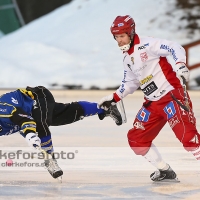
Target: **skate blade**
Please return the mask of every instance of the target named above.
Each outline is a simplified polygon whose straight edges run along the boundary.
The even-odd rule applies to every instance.
[[[58,176],[60,177],[56,178],[59,183],[62,183],[62,176]]]
[[[180,180],[177,178],[173,179],[165,179],[158,181],[154,181],[154,183],[160,183],[158,182],[167,183],[180,183]]]

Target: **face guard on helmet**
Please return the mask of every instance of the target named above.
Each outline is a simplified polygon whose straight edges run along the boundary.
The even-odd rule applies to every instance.
[[[128,15],[125,16],[117,16],[112,25],[110,29],[112,34],[113,34],[114,37],[114,39],[116,34],[120,34],[127,33],[130,38],[131,42],[129,44],[121,46],[120,49],[123,51],[128,51],[130,47],[130,45],[133,40],[133,39],[135,32],[135,23],[132,17]]]

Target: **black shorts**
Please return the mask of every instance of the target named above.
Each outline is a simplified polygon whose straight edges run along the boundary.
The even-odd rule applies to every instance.
[[[57,126],[69,124],[77,121],[81,119],[82,116],[84,116],[84,111],[82,107],[76,102],[68,103],[67,104],[54,102],[56,101],[55,100],[52,94],[49,90],[42,86],[38,86],[33,88],[31,87],[27,87],[26,90],[31,91],[34,97],[34,103],[32,111],[32,116],[34,119],[37,125],[37,130],[39,137],[43,137],[51,134],[49,128],[49,126]]]

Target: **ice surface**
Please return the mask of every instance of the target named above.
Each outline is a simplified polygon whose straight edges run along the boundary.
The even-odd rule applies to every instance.
[[[132,126],[132,122],[143,101],[143,97],[142,92],[138,91],[124,99],[125,106],[128,122],[122,126],[116,126],[113,120],[108,118],[100,122],[97,116],[89,117],[70,125],[58,127],[51,127],[54,147],[57,152],[63,151],[75,153],[75,159],[58,159],[58,163],[62,167],[64,172],[62,184],[51,177],[46,170],[41,167],[37,168],[24,167],[21,169],[9,167],[0,167],[0,199],[33,199],[42,200],[46,199],[51,200],[55,199],[82,200],[105,200],[110,199],[114,200],[131,199],[142,200],[146,199],[155,200],[178,200],[182,199],[186,200],[198,200],[200,197],[200,164],[194,159],[192,155],[184,150],[167,124],[155,140],[155,144],[160,151],[165,161],[169,163],[176,172],[181,183],[155,183],[150,180],[149,175],[156,169],[143,158],[134,154],[128,145],[126,134]],[[53,91],[57,102],[68,102],[80,100],[97,101],[102,97],[110,93],[109,91],[81,91]],[[19,134],[3,137],[0,138],[1,150],[6,149],[8,151],[12,149],[28,149],[26,142]],[[197,119],[197,128],[200,129],[200,113],[199,100],[200,96],[199,92],[190,92],[194,107],[194,112]],[[26,161],[28,162],[38,162],[38,158]],[[0,159],[1,164],[4,159]]]

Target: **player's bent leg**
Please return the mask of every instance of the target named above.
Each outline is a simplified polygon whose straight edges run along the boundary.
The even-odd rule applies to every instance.
[[[45,136],[42,136],[42,138],[40,134],[39,136],[41,140],[41,148],[49,154],[52,154],[54,152],[52,140],[50,132],[49,135]]]
[[[42,86],[37,86],[39,87],[30,88],[32,87],[27,87],[27,90],[32,92],[34,96],[35,102],[33,106],[33,112],[32,110],[33,117],[35,120],[37,124],[37,128],[36,129],[41,140],[41,151],[43,154],[45,159],[44,162],[46,168],[53,178],[57,178],[62,176],[63,175],[63,171],[62,170],[58,165],[57,161],[54,156],[54,152],[52,140],[51,135],[51,131],[50,133],[49,127],[52,123],[52,118],[53,110],[55,105],[55,101],[53,96],[49,90]]]
[[[41,139],[41,149],[43,150],[42,153],[45,154],[44,157],[45,160],[44,161],[45,168],[46,168],[53,178],[57,178],[62,176],[63,174],[63,172],[61,168],[60,168],[54,155],[53,143],[52,142],[50,131],[49,130],[49,134],[47,136],[43,136],[39,139]]]
[[[49,136],[42,137],[41,140],[41,153],[43,154],[44,158],[44,164],[45,168],[46,168],[53,178],[57,178],[62,177],[63,173],[62,169],[60,168],[55,157],[53,146],[52,142],[51,135],[47,135]]]
[[[173,181],[177,182],[178,180],[176,174],[171,168],[162,158],[156,147],[152,144],[153,139],[157,136],[159,132],[165,124],[166,120],[161,117],[157,115],[154,115],[152,111],[148,117],[148,121],[147,119],[146,121],[144,116],[143,121],[138,120],[142,118],[139,116],[143,116],[148,112],[144,109],[143,110],[143,115],[140,110],[134,122],[133,126],[134,126],[128,133],[128,140],[129,144],[132,149],[137,155],[141,155],[147,159],[150,163],[158,169],[158,171],[156,171],[150,175],[151,180],[154,181]]]
[[[192,110],[192,103],[190,100],[189,95],[188,98],[190,107],[189,112],[183,109],[176,101],[172,101],[170,102],[171,106],[170,109],[173,110],[173,114],[169,115],[169,113],[166,113],[168,118],[168,122],[169,124],[176,136],[183,145],[184,148],[188,151],[192,153],[197,160],[200,160],[200,135],[197,130],[196,127],[196,120],[194,116],[194,114]],[[183,104],[184,104],[183,93],[181,90],[179,95],[176,91],[172,94]]]
[[[63,175],[63,171],[62,170],[59,166],[56,159],[55,160],[54,154],[53,141],[52,143],[51,133],[48,126],[44,127],[42,122],[39,122],[37,125],[38,136],[40,137],[41,141],[41,149],[43,150],[42,152],[44,155],[44,163],[45,167],[51,175],[53,178],[57,178],[62,176]]]
[[[67,104],[61,103],[56,102],[54,108],[52,117],[52,121],[51,126],[57,126],[69,124],[73,123],[80,120],[84,118],[84,110],[80,104],[77,103],[79,102],[65,103]]]
[[[200,146],[195,149],[191,150],[190,151],[196,159],[196,160],[200,161]]]
[[[154,181],[161,181],[165,182],[170,181],[177,182],[178,180],[176,173],[172,170],[172,169],[162,158],[155,145],[154,146],[153,142],[149,150],[144,156],[150,163],[158,169],[157,171],[153,172],[150,176],[151,180]]]
[[[200,136],[198,132],[197,131],[195,123],[194,122],[193,124],[194,120],[190,121],[192,116],[188,113],[183,115],[182,114],[181,112],[178,112],[180,108],[175,107],[177,112],[177,114],[172,117],[174,118],[170,118],[168,121],[170,126],[178,139],[183,145],[184,148],[188,151],[193,151],[200,147]]]
[[[38,86],[33,88],[31,87],[26,87],[27,91],[31,91],[34,97],[34,102],[32,112],[32,116],[34,119],[37,125],[40,123],[44,130],[43,131],[43,132],[47,132],[45,130],[46,128],[48,133],[48,127],[51,125],[52,121],[52,115],[55,104],[55,101],[53,96],[49,90],[42,86]]]
[[[167,122],[163,118],[152,112],[150,111],[152,110],[148,110],[143,107],[142,108],[138,113],[136,119],[134,120],[133,127],[134,128],[130,129],[127,135],[129,144],[133,151],[138,155],[142,155],[144,156],[148,151],[151,146],[152,142],[158,134],[165,124]]]
[[[196,159],[196,160],[200,161],[200,135],[197,132],[193,133],[187,134],[190,135],[189,139],[185,140],[182,141],[183,145],[184,148],[189,152],[191,152]]]

